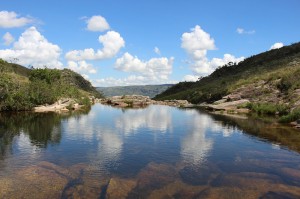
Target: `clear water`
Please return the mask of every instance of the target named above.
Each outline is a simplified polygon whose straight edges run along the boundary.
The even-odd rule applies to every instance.
[[[230,118],[218,115],[213,115],[194,109],[181,109],[165,106],[150,106],[144,109],[119,109],[104,105],[96,104],[89,110],[80,113],[61,115],[50,113],[44,114],[30,113],[0,114],[0,198],[300,198],[300,131],[288,127],[265,123],[254,119],[236,118]]]

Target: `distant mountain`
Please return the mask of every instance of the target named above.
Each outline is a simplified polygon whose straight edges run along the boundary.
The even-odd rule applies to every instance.
[[[155,97],[158,94],[173,86],[173,84],[164,84],[160,85],[142,85],[130,86],[126,86],[106,87],[97,87],[96,89],[102,93],[105,97],[117,96],[128,95],[141,95],[148,96],[151,98]]]

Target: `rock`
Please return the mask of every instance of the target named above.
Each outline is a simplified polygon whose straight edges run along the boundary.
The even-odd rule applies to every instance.
[[[42,162],[37,165],[27,167],[17,171],[13,176],[1,179],[0,180],[0,194],[1,198],[48,198],[60,198],[63,191],[68,182],[72,178],[68,170],[48,162]],[[10,184],[11,180],[14,183]]]
[[[290,199],[300,199],[298,198],[300,197],[293,194],[284,192],[278,192],[270,191],[268,192],[259,198],[262,199],[283,199],[281,198]]]
[[[128,104],[124,102],[119,101],[117,102],[112,102],[113,105],[119,107],[128,107]]]
[[[249,100],[245,99],[241,99],[241,100],[229,102],[227,102],[216,105],[209,104],[205,106],[209,109],[216,110],[224,110],[222,111],[228,110],[232,110],[236,111],[238,105],[244,104],[249,102]]]
[[[178,176],[177,172],[173,166],[165,164],[150,163],[138,174],[137,179],[137,186],[129,193],[128,198],[147,198],[152,191],[163,187],[170,183],[174,182],[178,177]]]
[[[109,199],[123,199],[127,198],[128,194],[136,185],[137,184],[135,180],[128,179],[112,178],[111,178],[108,184],[107,190],[106,193],[106,198]]]
[[[171,100],[159,101],[151,100],[148,96],[136,95],[127,95],[123,96],[114,96],[100,101],[100,103],[120,107],[131,107],[135,108],[146,107],[146,106],[151,104],[164,105],[179,107],[189,107],[192,105],[186,100]]]
[[[223,99],[226,99],[228,101],[234,101],[241,100],[242,99],[240,94],[229,94],[231,95],[224,96]]]
[[[214,168],[208,165],[207,165],[203,164],[205,165],[200,165],[196,167],[194,166],[186,166],[182,169],[179,172],[182,181],[188,184],[196,186],[199,185],[207,185],[210,179],[218,173],[218,171]]]

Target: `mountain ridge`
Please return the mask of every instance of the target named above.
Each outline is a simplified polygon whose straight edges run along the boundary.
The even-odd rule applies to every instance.
[[[141,95],[148,96],[151,98],[164,91],[168,88],[172,86],[174,84],[160,84],[158,85],[141,85],[123,86],[103,87],[96,87],[97,90],[102,92],[105,97],[119,96],[128,95]]]

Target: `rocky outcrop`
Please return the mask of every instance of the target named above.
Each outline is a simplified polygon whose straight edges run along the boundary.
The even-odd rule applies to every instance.
[[[108,98],[104,99],[100,99],[96,101],[96,102],[122,108],[128,107],[137,108],[145,107],[152,104],[161,105],[165,105],[177,107],[184,107],[193,106],[186,100],[173,100],[157,101],[153,100],[149,97],[148,96],[136,95],[126,95],[122,96],[115,96]]]
[[[245,99],[239,99],[241,100],[227,102],[222,100],[218,101],[213,104],[202,104],[199,106],[203,106],[210,110],[217,111],[224,111],[236,113],[248,113],[249,111],[248,109],[242,108],[238,108],[239,106],[250,102],[249,100]]]
[[[58,100],[58,101],[51,105],[43,105],[36,107],[34,107],[34,112],[68,112],[70,110],[76,110],[81,108],[82,106],[75,102],[75,100],[70,98],[65,98]]]

